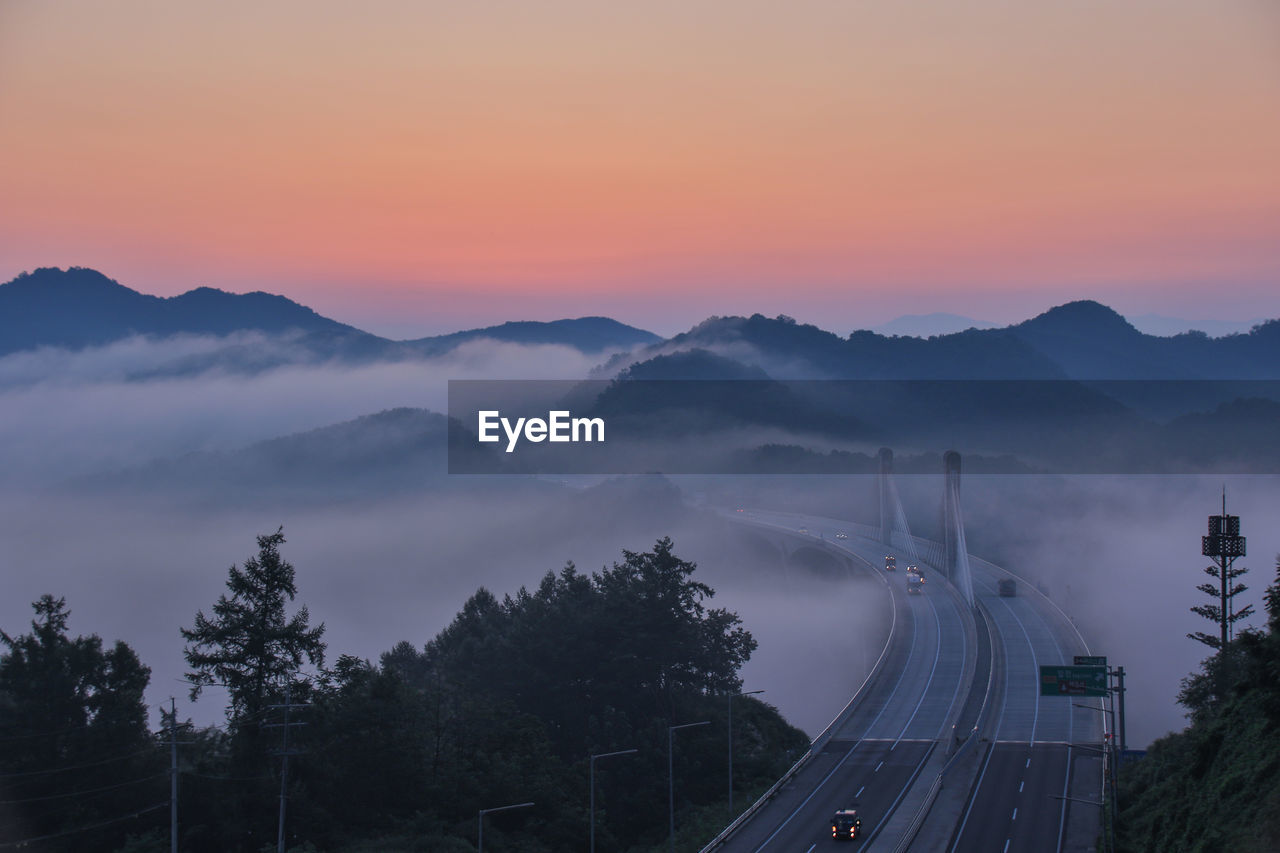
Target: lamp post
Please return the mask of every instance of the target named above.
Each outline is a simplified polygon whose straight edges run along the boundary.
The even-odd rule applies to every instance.
[[[680,729],[709,725],[711,721],[701,721],[693,723],[668,727],[668,760],[669,782],[669,849],[671,853],[675,851],[674,838],[675,827],[674,822],[674,783],[673,754],[674,732]]]
[[[592,754],[589,761],[590,797],[589,818],[590,822],[589,843],[590,853],[594,853],[595,849],[594,842],[594,764],[597,759],[637,753],[637,749],[631,749],[600,754]]]
[[[1108,736],[1104,735],[1104,747],[1101,751],[1104,758],[1104,766],[1109,763],[1110,775],[1110,797],[1111,809],[1109,833],[1111,850],[1115,850],[1115,825],[1118,815],[1118,769],[1117,743],[1115,727],[1115,710],[1113,697],[1112,708],[1107,708],[1104,701],[1100,700],[1100,707],[1096,708],[1080,703],[1072,703],[1073,707],[1099,711],[1110,716],[1111,720],[1111,731]]]
[[[534,806],[532,801],[523,803],[479,810],[479,819],[477,853],[483,853],[483,819],[486,814],[508,810]]]
[[[732,818],[733,812],[733,726],[732,703],[734,697],[761,694],[765,690],[752,690],[728,695],[728,742],[729,808],[730,817]]]

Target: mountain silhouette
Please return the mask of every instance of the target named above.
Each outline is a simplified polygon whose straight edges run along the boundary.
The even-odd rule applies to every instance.
[[[586,354],[597,354],[609,350],[628,349],[661,341],[660,337],[647,331],[626,325],[610,318],[597,316],[546,322],[514,321],[499,325],[408,341],[404,343],[426,355],[435,355],[452,349],[462,343],[478,339],[487,339],[526,345],[550,344],[570,346]]]
[[[286,298],[265,293],[233,294],[205,286],[175,297],[165,298],[139,293],[91,269],[73,267],[66,270],[43,267],[0,286],[0,354],[46,346],[76,349],[105,344],[135,335],[166,337],[181,334],[225,335],[240,331],[282,332],[290,330],[325,333],[332,336],[374,336],[322,316]]]
[[[927,338],[933,336],[958,333],[972,328],[981,329],[997,328],[998,324],[944,312],[933,312],[926,314],[909,314],[900,316],[874,327],[870,330],[885,336],[907,336]]]
[[[855,331],[847,339],[809,324],[800,324],[787,317],[767,318],[759,314],[748,317],[713,317],[663,343],[652,345],[630,356],[615,357],[605,367],[613,375],[638,360],[687,350],[704,349],[762,369],[775,378],[870,379],[1054,379],[1066,376],[1056,363],[1005,330],[969,330],[956,334],[925,339],[910,337],[886,337],[870,331]]]
[[[397,360],[442,354],[467,341],[483,338],[520,344],[552,344],[571,347],[590,355],[659,341],[656,335],[601,316],[543,322],[523,321],[409,341],[392,341],[331,319],[285,297],[261,292],[235,294],[205,286],[168,298],[139,293],[92,269],[73,267],[68,269],[40,268],[0,286],[0,355],[43,347],[78,349],[100,346],[138,335],[161,339],[179,335],[226,336],[249,332],[275,336],[290,335],[290,352],[262,352],[243,342],[229,342],[215,353],[186,357],[175,363],[159,365],[145,375],[194,373],[214,367],[243,372],[278,366],[292,358],[304,361],[338,360],[343,361]]]
[[[1255,327],[1250,333],[1211,338],[1200,332],[1188,332],[1166,338],[1142,333],[1115,311],[1094,301],[1079,301],[1060,306],[1010,328],[1009,332],[1059,365],[1068,376],[1079,379],[1280,379],[1280,321],[1274,320]]]
[[[403,360],[443,354],[464,343],[484,339],[523,345],[563,345],[593,356],[621,349],[595,375],[608,379],[637,363],[698,349],[776,378],[1025,380],[1280,379],[1280,319],[1262,323],[1247,333],[1215,338],[1193,331],[1165,338],[1142,333],[1112,309],[1095,301],[1079,301],[1056,307],[1028,320],[1002,329],[974,329],[926,338],[883,335],[861,329],[845,337],[783,316],[713,317],[668,340],[603,316],[545,322],[521,321],[406,341],[392,341],[326,317],[283,296],[259,292],[237,295],[206,286],[169,298],[138,293],[94,270],[41,268],[0,286],[0,355],[42,347],[84,349],[139,335],[160,339],[182,334],[227,338],[218,349],[155,366],[140,376],[197,373],[214,367],[246,373],[294,362]],[[288,342],[268,351],[231,335],[253,333]],[[711,368],[704,358],[700,367],[689,361],[650,366],[660,372]],[[725,379],[726,364],[714,368]]]
[[[1141,333],[1115,311],[1094,301],[1079,301],[1056,307],[1030,320],[1002,329],[975,329],[927,338],[886,336],[860,329],[846,337],[783,317],[713,317],[668,340],[610,359],[598,374],[611,377],[639,362],[675,353],[702,349],[763,370],[775,378],[1026,380],[1044,379],[1113,380],[1280,379],[1280,319],[1255,326],[1250,333],[1214,338],[1195,331],[1163,338]]]

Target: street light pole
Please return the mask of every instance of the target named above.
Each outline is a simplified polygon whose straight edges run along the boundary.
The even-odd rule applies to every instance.
[[[668,760],[669,782],[669,847],[670,853],[674,853],[675,848],[674,841],[675,828],[674,821],[674,781],[673,754],[674,732],[680,729],[709,725],[711,721],[701,721],[699,722],[668,727]]]
[[[1114,695],[1119,697],[1119,720],[1118,731],[1120,751],[1122,759],[1127,747],[1125,719],[1125,695],[1126,689],[1124,685],[1125,671],[1123,666],[1118,666],[1112,674],[1119,680],[1117,686],[1111,688]],[[1113,696],[1113,706],[1115,700]]]
[[[601,754],[591,754],[589,762],[589,771],[590,803],[589,812],[590,818],[589,847],[590,853],[594,853],[595,849],[594,842],[594,829],[595,825],[594,814],[594,764],[597,759],[637,753],[637,748]]]
[[[1073,707],[1102,712],[1110,716],[1111,720],[1111,731],[1109,744],[1104,738],[1104,747],[1101,751],[1104,757],[1104,764],[1109,763],[1111,815],[1109,832],[1112,850],[1115,851],[1115,825],[1118,815],[1118,766],[1114,700],[1111,708],[1107,708],[1104,700],[1100,700],[1100,708],[1095,708],[1086,704],[1072,703]]]
[[[729,808],[730,817],[733,817],[733,793],[734,789],[733,780],[733,726],[732,703],[733,698],[743,696],[761,694],[765,690],[754,690],[728,695],[728,744]]]
[[[523,803],[479,810],[479,819],[478,836],[477,853],[483,853],[483,819],[485,814],[513,809],[528,807],[535,805],[532,801]]]

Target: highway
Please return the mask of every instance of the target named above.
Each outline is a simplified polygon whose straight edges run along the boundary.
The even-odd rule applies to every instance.
[[[847,716],[834,724],[817,754],[760,812],[720,848],[727,851],[804,851],[842,847],[831,838],[829,818],[839,808],[856,808],[862,818],[863,845],[875,841],[942,741],[949,741],[954,718],[963,703],[968,686],[962,677],[975,652],[964,624],[966,616],[962,602],[941,583],[926,584],[929,594],[907,595],[903,570],[889,575],[883,568],[884,551],[869,543],[835,539],[835,534],[848,526],[832,520],[753,511],[747,522],[796,532],[806,526],[809,535],[851,557],[863,570],[884,577],[896,624],[873,688]]]
[[[876,575],[886,583],[886,605],[894,609],[893,629],[879,666],[855,702],[817,739],[810,759],[715,849],[746,853],[849,849],[831,838],[830,817],[839,808],[856,808],[863,822],[860,850],[894,850],[953,746],[952,732],[966,700],[991,702],[980,741],[973,744],[968,760],[973,769],[961,790],[935,805],[911,849],[953,853],[1088,850],[1097,836],[1098,806],[1071,800],[1098,800],[1101,769],[1095,752],[1071,744],[1098,744],[1102,732],[1098,701],[1039,696],[1038,666],[1071,662],[1073,655],[1089,653],[1081,636],[1053,603],[1020,579],[1015,597],[999,597],[996,582],[1011,575],[990,563],[971,557],[975,596],[990,623],[995,687],[987,698],[985,676],[975,684],[976,631],[987,632],[986,624],[930,566],[922,564],[927,582],[923,595],[905,593],[907,555],[856,535],[854,524],[834,519],[761,511],[735,513],[736,520],[792,537],[806,537],[851,558],[859,569]],[[884,571],[884,554],[897,554],[899,570]],[[1093,704],[1093,709],[1074,707],[1075,702]]]
[[[1101,740],[1101,713],[1077,705],[1098,705],[1098,700],[1039,696],[1038,666],[1072,662],[1073,655],[1089,653],[1076,629],[1036,591],[1019,580],[1017,597],[999,597],[996,582],[1011,575],[988,562],[972,559],[976,598],[985,606],[997,631],[1004,660],[1004,689],[995,728],[976,786],[947,849],[956,853],[972,851],[1042,851],[1087,848],[1088,839],[1067,839],[1069,822],[1073,809],[1091,809],[1080,824],[1088,826],[1096,816],[1097,806],[1072,802],[1072,781],[1078,767],[1093,775],[1078,786],[1098,800],[1097,781],[1100,771],[1095,754],[1073,748],[1072,744],[1098,744]]]

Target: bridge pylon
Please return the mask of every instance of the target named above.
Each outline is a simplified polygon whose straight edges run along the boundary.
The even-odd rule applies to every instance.
[[[959,550],[959,500],[961,465],[961,456],[957,451],[949,450],[943,455],[944,469],[943,519],[944,564],[941,568],[949,579],[954,579]]]
[[[890,478],[892,474],[893,460],[893,451],[887,447],[883,447],[878,451],[879,465],[877,482],[879,513],[879,542],[888,548],[892,543],[892,534],[896,513],[896,509],[890,489]]]
[[[944,455],[943,540],[944,547],[943,572],[970,605],[974,602],[972,576],[969,564],[960,499],[961,456],[957,451],[949,450]]]

